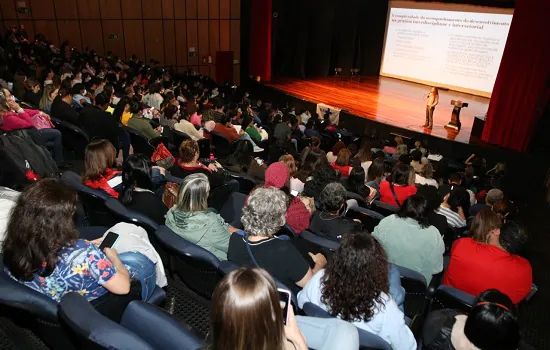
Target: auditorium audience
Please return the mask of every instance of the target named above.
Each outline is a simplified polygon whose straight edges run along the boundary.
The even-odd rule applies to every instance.
[[[361,223],[353,220],[344,216],[346,209],[346,190],[342,184],[334,182],[325,186],[320,195],[319,200],[321,210],[315,211],[312,215],[309,230],[322,237],[336,241],[340,241],[344,234],[360,230],[362,226]]]
[[[515,305],[525,298],[531,289],[533,280],[531,265],[526,259],[520,256],[528,239],[527,228],[513,221],[508,221],[499,228],[494,228],[498,225],[489,223],[498,220],[498,216],[486,208],[477,215],[481,216],[476,221],[485,220],[482,224],[476,224],[473,238],[463,238],[456,240],[451,249],[451,258],[442,283],[451,286],[468,293],[476,295],[489,288],[495,288],[509,296]]]
[[[228,252],[228,259],[240,265],[262,267],[295,293],[309,281],[314,274],[326,266],[326,258],[321,254],[310,254],[315,266],[311,270],[308,263],[290,241],[280,239],[274,236],[286,222],[285,218],[287,207],[287,196],[281,191],[272,187],[255,189],[250,195],[243,211],[241,220],[244,226],[244,235],[235,234],[231,235]]]
[[[103,139],[99,139],[90,142],[86,147],[84,161],[84,172],[82,178],[83,184],[89,187],[102,190],[112,197],[118,198],[119,194],[114,188],[122,182],[121,172],[112,168],[116,158],[116,151],[112,144],[107,140]]]
[[[388,259],[386,253],[377,239],[366,233],[348,233],[342,239],[340,248],[336,251],[327,267],[316,273],[298,295],[298,303],[301,308],[307,302],[312,303],[327,311],[332,315],[346,321],[351,322],[359,328],[373,334],[377,335],[390,344],[393,349],[416,349],[416,342],[414,336],[405,323],[404,315],[390,294],[390,283],[388,275]]]
[[[105,248],[102,252],[96,246],[101,240],[92,242],[80,239],[73,221],[77,206],[77,195],[75,191],[51,179],[43,179],[29,186],[19,197],[11,215],[3,247],[3,262],[6,270],[13,279],[58,302],[66,293],[77,292],[89,301],[103,303],[111,302],[116,304],[124,299],[110,299],[108,293],[123,295],[130,293],[130,278],[136,278],[145,284],[144,277],[155,276],[155,265],[140,253],[126,253],[126,259],[117,253],[117,249]],[[132,256],[138,256],[143,264],[136,265]],[[143,300],[147,300],[150,295],[142,295]]]
[[[196,244],[209,251],[221,260],[227,260],[228,247],[231,233],[237,230],[226,223],[220,215],[208,210],[208,195],[210,191],[210,186],[206,175],[199,173],[186,176],[180,186],[178,195],[176,205],[168,210],[166,217],[165,224],[178,235],[192,243]]]
[[[412,185],[410,182],[411,175],[415,175],[410,165],[399,162],[395,165],[390,178],[381,182],[379,191],[380,195],[380,199],[382,202],[396,206],[401,206],[408,197],[415,194],[417,191],[413,181]]]
[[[295,315],[292,306],[288,307],[287,320],[283,319],[282,307],[277,288],[270,274],[261,269],[240,268],[227,275],[217,286],[212,299],[211,316],[211,330],[208,340],[210,344],[209,348],[215,350],[233,349],[238,350],[261,349],[304,350],[310,349],[329,350],[338,348],[344,350],[354,350],[359,348],[359,338],[356,328],[349,324],[338,319],[326,318],[318,318]]]
[[[339,154],[341,150],[346,148],[345,142],[339,141],[333,146],[332,150],[327,153],[326,156],[328,163],[330,164],[336,161]]]
[[[520,328],[518,312],[515,306],[507,295],[496,289],[482,291],[476,299],[468,315],[464,315],[455,310],[449,309],[443,309],[432,312],[426,317],[422,338],[424,345],[423,349],[430,350],[448,349],[465,350],[487,350],[491,349],[508,350],[521,349],[520,342]]]
[[[154,167],[149,159],[142,155],[131,155],[124,163],[122,169],[122,187],[119,199],[128,208],[148,217],[161,226],[165,221],[165,215],[168,209],[162,201],[161,197],[155,194],[155,182],[158,185],[159,180],[153,181],[154,171],[156,170],[162,178],[165,174],[165,169],[160,167]]]
[[[398,213],[384,218],[374,230],[373,236],[378,239],[386,251],[390,262],[419,272],[426,278],[426,282],[430,283],[433,275],[443,271],[443,263],[444,243],[440,233],[434,226],[430,226],[428,217],[429,213],[428,202],[423,196],[417,194],[407,198]]]

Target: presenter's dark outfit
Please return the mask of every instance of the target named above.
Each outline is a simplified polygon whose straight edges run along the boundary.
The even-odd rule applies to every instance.
[[[426,120],[424,126],[430,129],[432,129],[433,125],[433,115],[435,108],[439,101],[439,95],[432,92],[428,95],[426,103]]]

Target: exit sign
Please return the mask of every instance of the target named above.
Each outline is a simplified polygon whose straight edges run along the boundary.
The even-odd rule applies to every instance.
[[[110,40],[117,40],[119,39],[119,35],[117,34],[110,34],[109,37]]]

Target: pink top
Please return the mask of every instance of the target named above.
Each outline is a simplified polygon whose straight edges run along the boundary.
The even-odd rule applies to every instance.
[[[190,120],[191,123],[196,126],[201,127],[201,124],[202,116],[197,114],[198,113],[194,113],[191,117]]]

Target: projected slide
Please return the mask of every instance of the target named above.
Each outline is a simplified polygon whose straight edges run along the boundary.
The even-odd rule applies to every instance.
[[[444,87],[488,97],[491,95],[500,64],[512,18],[512,14],[479,13],[402,8],[391,8],[388,20],[383,60],[380,75],[394,77]]]

